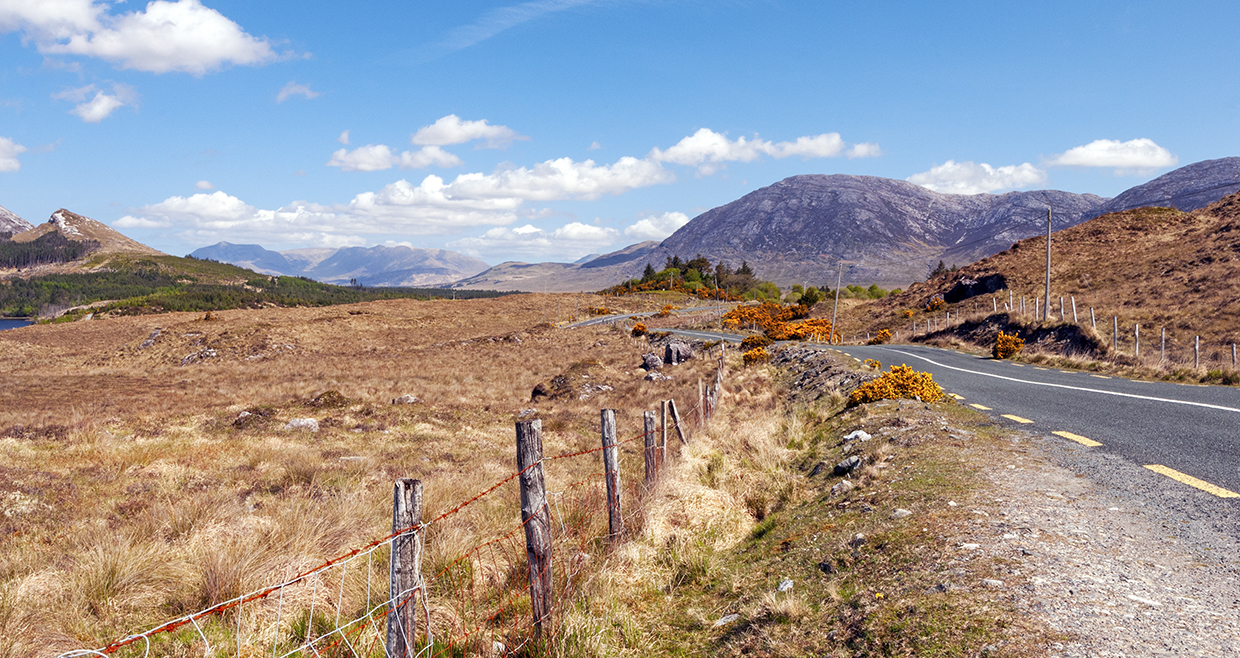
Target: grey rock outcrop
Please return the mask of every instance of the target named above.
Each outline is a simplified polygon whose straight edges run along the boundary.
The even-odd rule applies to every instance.
[[[663,363],[670,365],[677,365],[693,358],[693,350],[688,344],[677,341],[668,344],[665,348]]]

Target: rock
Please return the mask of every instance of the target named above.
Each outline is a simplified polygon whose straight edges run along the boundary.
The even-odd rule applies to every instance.
[[[216,357],[218,354],[216,350],[207,348],[195,353],[192,353],[183,357],[180,363],[181,366],[186,366],[196,362],[210,358]]]
[[[850,541],[850,545],[855,548],[865,544],[867,540],[864,534],[859,533]]]
[[[689,345],[682,342],[671,342],[665,348],[664,360],[664,364],[677,365],[694,357],[692,349]]]
[[[841,476],[849,474],[863,463],[861,458],[858,456],[852,456],[835,465],[833,472],[835,476]]]
[[[843,438],[843,442],[851,442],[856,440],[863,441],[868,441],[873,437],[868,433],[860,429],[852,432],[844,437]]]
[[[836,573],[836,569],[834,565],[827,561],[822,561],[817,564],[817,568],[821,571],[826,575],[831,575]]]
[[[670,381],[672,378],[657,371],[652,370],[645,375],[643,379],[649,381]]]
[[[416,396],[410,394],[406,394],[392,400],[392,404],[396,405],[399,404],[415,404],[421,402],[422,400]]]
[[[794,581],[790,579],[785,579],[779,584],[778,589],[779,592],[786,592],[792,590],[794,586]]]
[[[980,545],[975,543],[963,543],[960,547],[964,550],[969,551],[980,549]]]
[[[642,356],[643,362],[641,367],[648,371],[653,371],[663,366],[663,360],[657,355],[652,352],[648,352]]]
[[[148,338],[141,343],[138,349],[142,350],[151,347],[155,342],[155,341],[161,334],[162,328],[156,328],[149,336]]]
[[[544,382],[536,385],[531,394],[531,402],[537,402],[540,398],[549,397],[551,393],[550,387]]]
[[[1004,582],[1002,580],[992,579],[983,579],[983,583],[986,587],[995,588],[1001,588],[1004,586]]]
[[[894,519],[901,519],[909,516],[913,513],[909,510],[897,508],[892,514],[891,517]]]
[[[739,620],[740,617],[739,614],[734,613],[723,616],[718,620],[712,625],[717,628]]]
[[[941,583],[926,589],[925,594],[937,594],[946,593],[953,590],[959,589],[958,587],[950,583]]]
[[[816,476],[823,472],[827,466],[825,462],[820,461],[815,464],[809,476],[811,478]]]
[[[319,424],[317,420],[313,418],[299,418],[290,420],[286,425],[284,429],[292,430],[305,429],[317,433],[319,430]]]
[[[834,485],[831,489],[831,496],[839,496],[847,493],[853,490],[854,486],[849,480],[844,480]]]

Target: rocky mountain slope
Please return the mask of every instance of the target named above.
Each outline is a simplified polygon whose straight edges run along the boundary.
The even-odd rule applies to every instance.
[[[809,175],[791,177],[698,216],[654,248],[627,248],[580,265],[507,263],[457,284],[471,289],[506,281],[511,289],[562,291],[596,290],[639,275],[647,262],[659,267],[668,256],[690,257],[697,254],[735,266],[747,260],[760,277],[784,285],[799,283],[834,286],[838,263],[844,261],[843,282],[901,287],[924,278],[941,259],[948,265],[964,265],[1008,248],[1016,241],[1044,233],[1047,207],[1052,209],[1053,230],[1058,231],[1114,210],[1151,205],[1171,206],[1184,211],[1202,207],[1240,188],[1240,157],[1199,162],[1165,174],[1112,199],[1051,190],[970,195],[941,194],[904,181],[869,176]]]
[[[49,232],[58,231],[70,240],[78,241],[91,240],[97,241],[102,247],[95,253],[109,254],[118,253],[157,255],[164,255],[163,253],[129,238],[99,221],[72,212],[62,208],[53,213],[49,221],[13,236],[13,242],[30,242]]]
[[[279,252],[266,249],[258,245],[239,245],[222,242],[195,250],[191,255],[196,258],[226,262],[268,274],[306,277],[329,283],[347,284],[354,280],[364,286],[406,286],[417,287],[438,286],[472,276],[489,268],[485,262],[456,252],[439,249],[418,249],[402,246],[351,247],[336,249],[307,249]]]
[[[0,206],[0,233],[4,233],[17,234],[33,228],[32,224],[4,207]]]

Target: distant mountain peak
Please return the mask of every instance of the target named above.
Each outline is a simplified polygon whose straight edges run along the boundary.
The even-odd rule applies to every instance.
[[[76,241],[93,240],[99,242],[101,253],[132,253],[150,255],[166,255],[161,252],[129,238],[99,221],[61,208],[54,212],[46,223],[29,229],[13,237],[15,242],[28,242],[53,231],[59,232],[67,238]]]
[[[6,208],[0,206],[0,233],[4,233],[17,234],[34,228],[34,225]]]

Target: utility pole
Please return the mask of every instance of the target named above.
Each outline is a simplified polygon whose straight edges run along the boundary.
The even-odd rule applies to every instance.
[[[831,327],[831,331],[830,344],[834,344],[835,340],[834,339],[837,332],[837,327],[836,322],[838,309],[839,291],[842,274],[842,267],[843,261],[840,261],[837,273],[837,287],[835,293],[835,299]]]
[[[1046,271],[1045,286],[1045,298],[1047,302],[1044,309],[1044,321],[1049,323],[1050,317],[1050,305],[1051,293],[1050,289],[1051,275],[1051,243],[1052,211],[1050,207],[1047,208],[1047,239]]]

